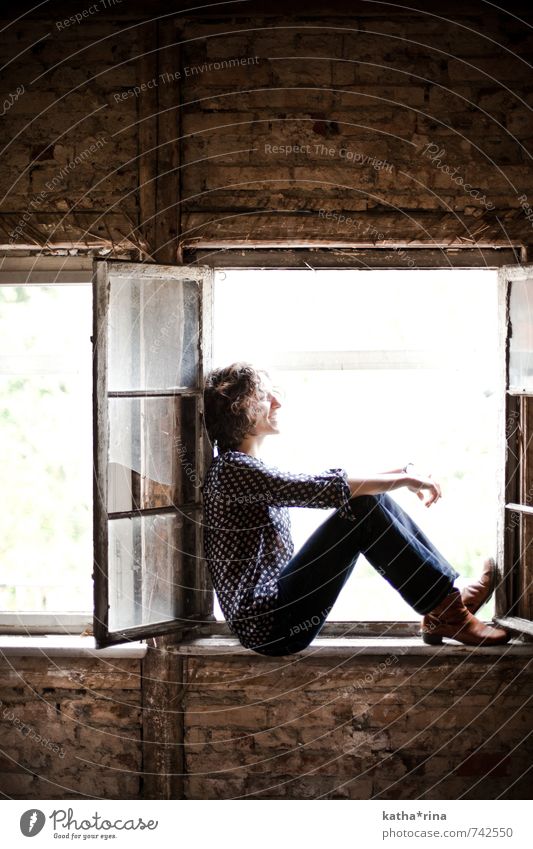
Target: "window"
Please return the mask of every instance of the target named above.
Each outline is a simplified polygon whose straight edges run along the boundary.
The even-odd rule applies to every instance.
[[[61,615],[65,621],[90,622],[92,614],[92,542],[91,319],[91,286],[81,285],[0,285],[0,386],[2,413],[0,435],[2,472],[3,506],[0,516],[2,579],[0,587],[0,610],[3,621],[50,625]]]
[[[212,593],[204,584],[206,568],[202,568],[202,551],[200,486],[207,457],[201,424],[202,384],[209,357],[211,279],[209,269],[188,269],[151,265],[100,262],[95,264],[94,289],[94,403],[95,471],[94,482],[95,610],[94,633],[99,646],[187,628],[211,615]]]
[[[473,531],[470,510],[468,538],[490,548],[496,511],[498,560],[503,572],[497,595],[497,616],[521,632],[530,630],[532,609],[530,536],[533,520],[531,437],[533,426],[533,350],[529,306],[533,292],[533,268],[507,267],[500,271],[498,286],[499,347],[485,348],[480,329],[494,341],[491,275],[485,276],[483,303],[463,282],[449,305],[440,300],[438,318],[424,339],[411,312],[403,322],[381,322],[377,337],[375,318],[393,314],[381,294],[367,312],[357,316],[357,345],[342,336],[351,327],[349,310],[343,310],[328,339],[323,319],[340,298],[332,279],[326,286],[310,271],[303,303],[320,305],[320,326],[295,325],[290,343],[282,340],[280,329],[290,318],[287,282],[279,292],[273,316],[268,320],[267,300],[251,296],[251,270],[247,270],[247,291],[227,302],[229,311],[238,312],[257,343],[264,329],[264,352],[238,343],[238,356],[262,361],[285,385],[285,410],[296,409],[299,419],[285,422],[292,453],[270,457],[288,468],[309,468],[309,448],[302,444],[300,457],[294,452],[303,416],[310,429],[316,427],[312,463],[317,470],[329,465],[362,468],[359,446],[324,440],[322,423],[342,399],[352,400],[347,381],[354,380],[358,398],[377,388],[370,411],[341,406],[337,426],[349,434],[352,424],[377,446],[380,465],[434,457],[435,438],[424,418],[412,433],[413,399],[425,385],[421,407],[452,404],[462,426],[437,446],[447,464],[452,445],[476,461],[453,465],[466,476],[457,480],[457,489],[469,490],[464,478],[479,482],[471,496],[479,504],[480,532],[488,532],[484,542]],[[96,261],[93,285],[93,556],[95,637],[99,646],[163,633],[196,634],[215,632],[223,627],[213,617],[213,594],[202,555],[200,483],[212,457],[202,420],[202,386],[205,373],[213,366],[213,273],[209,267],[177,267]],[[60,434],[60,451],[50,452],[50,443],[29,442],[26,460],[36,456],[47,468],[14,466],[9,485],[12,507],[4,511],[4,538],[9,538],[10,520],[26,516],[49,532],[40,501],[34,510],[35,481],[57,530],[75,531],[76,555],[70,537],[59,551],[50,537],[27,546],[17,563],[46,563],[37,573],[18,573],[30,594],[11,599],[11,610],[43,610],[41,589],[53,579],[72,579],[68,607],[75,611],[86,611],[90,580],[88,557],[91,505],[87,484],[90,474],[88,355],[89,288],[78,285],[68,307],[69,287],[19,287],[19,278],[2,292],[2,310],[29,309],[32,316],[2,335],[3,445],[6,469],[14,462],[5,435],[18,415],[25,426],[15,431],[43,440],[53,428],[52,401],[58,399],[55,440]],[[216,356],[223,362],[233,355],[220,334],[228,326],[218,303],[215,319]],[[61,464],[63,509],[51,508],[46,476],[55,481]],[[451,529],[427,528],[445,555],[453,558],[447,540]],[[383,417],[395,396],[395,446]],[[340,619],[353,618],[351,633],[357,633],[358,609],[337,612]],[[24,412],[23,385],[30,388],[33,420]],[[300,511],[300,515],[322,521],[326,511]],[[474,446],[492,433],[495,421],[497,441]],[[311,528],[303,524],[296,534],[299,545]],[[365,451],[365,467],[376,468],[375,458]],[[449,316],[455,317],[453,339],[446,330]],[[473,331],[466,304],[474,308],[476,323]],[[358,563],[353,579],[367,579]],[[379,290],[377,272],[372,272],[375,297]],[[402,620],[402,611],[392,610],[391,620]],[[411,438],[410,457],[402,453]],[[48,406],[42,415],[36,399]],[[27,544],[20,530],[16,543]],[[77,562],[77,578],[68,565]],[[63,308],[68,309],[68,322],[61,318]],[[496,365],[500,382],[492,383]],[[67,412],[66,395],[74,402]],[[458,353],[450,364],[451,347]],[[417,502],[408,501],[411,514]],[[460,544],[454,529],[453,545]]]
[[[485,270],[382,271],[326,270],[245,270],[225,270],[214,274],[214,366],[245,358],[270,370],[285,392],[279,415],[282,433],[265,440],[261,451],[266,460],[292,471],[317,471],[337,465],[355,475],[398,468],[411,460],[442,482],[444,497],[429,511],[409,491],[397,490],[392,496],[412,515],[460,574],[459,586],[481,570],[483,559],[496,552],[497,488],[498,355],[497,350],[497,272]],[[417,615],[361,555],[328,620],[369,620],[412,621]],[[290,509],[295,547],[299,547],[332,510]]]

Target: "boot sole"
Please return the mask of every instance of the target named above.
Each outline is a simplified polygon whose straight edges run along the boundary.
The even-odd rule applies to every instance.
[[[433,635],[424,633],[421,635],[424,643],[428,645],[441,645],[443,641],[443,637],[438,635]]]
[[[447,640],[448,639],[454,640],[462,645],[473,647],[488,647],[498,645],[504,645],[509,642],[509,639],[496,642],[492,642],[484,640],[479,643],[464,643],[458,636],[446,635]],[[426,634],[422,633],[421,636],[424,643],[428,645],[434,646],[443,645],[443,636],[439,635]]]

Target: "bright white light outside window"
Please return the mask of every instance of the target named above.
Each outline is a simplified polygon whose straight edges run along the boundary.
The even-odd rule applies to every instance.
[[[496,507],[496,272],[486,271],[236,271],[217,272],[215,288],[214,365],[224,365],[241,358],[268,369],[284,395],[278,416],[283,432],[263,442],[263,459],[291,471],[316,471],[340,465],[352,476],[391,469],[411,460],[442,483],[444,498],[427,511],[409,491],[393,493],[466,580],[495,549]],[[92,606],[92,521],[91,286],[1,287],[0,328],[1,456],[5,507],[0,514],[2,577],[0,584],[0,609],[10,611],[89,611]],[[413,612],[361,556],[329,619],[413,619]],[[332,510],[290,509],[296,551]]]
[[[242,359],[267,369],[284,392],[278,416],[282,434],[265,438],[262,449],[263,459],[291,472],[316,472],[339,465],[352,477],[395,469],[412,460],[422,473],[430,473],[442,484],[443,498],[428,510],[409,490],[397,490],[393,494],[461,575],[458,586],[480,571],[484,557],[496,554],[497,272],[472,270],[403,271],[305,270],[227,270],[215,275],[214,367]],[[413,620],[418,616],[361,556],[328,619],[332,620]],[[295,550],[333,511],[290,508]]]
[[[2,565],[0,584],[0,610],[14,612],[86,612],[92,610],[92,351],[91,346],[92,294],[90,285],[58,286],[0,286],[0,393],[1,397],[0,458],[2,473],[3,506],[0,512],[0,557]]]

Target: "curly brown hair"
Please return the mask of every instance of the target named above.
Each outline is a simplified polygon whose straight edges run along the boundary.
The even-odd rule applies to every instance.
[[[259,396],[263,376],[270,377],[264,369],[257,369],[249,363],[239,361],[228,366],[214,369],[207,375],[204,386],[204,420],[208,435],[212,444],[217,446],[219,452],[237,449],[246,434],[251,432],[259,412]]]

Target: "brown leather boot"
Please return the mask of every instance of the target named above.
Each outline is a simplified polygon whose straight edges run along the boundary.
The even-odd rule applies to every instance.
[[[477,612],[483,604],[485,604],[494,592],[497,572],[495,559],[489,558],[484,561],[484,567],[481,575],[478,580],[470,584],[461,590],[461,594],[462,600],[466,608],[473,614]]]
[[[459,590],[454,588],[451,593],[444,598],[434,610],[424,616],[422,623],[421,634],[424,642],[431,645],[440,645],[443,637],[452,638],[466,645],[479,646],[487,646],[503,644],[509,641],[510,635],[507,631],[496,626],[486,625],[478,620],[464,605]]]

